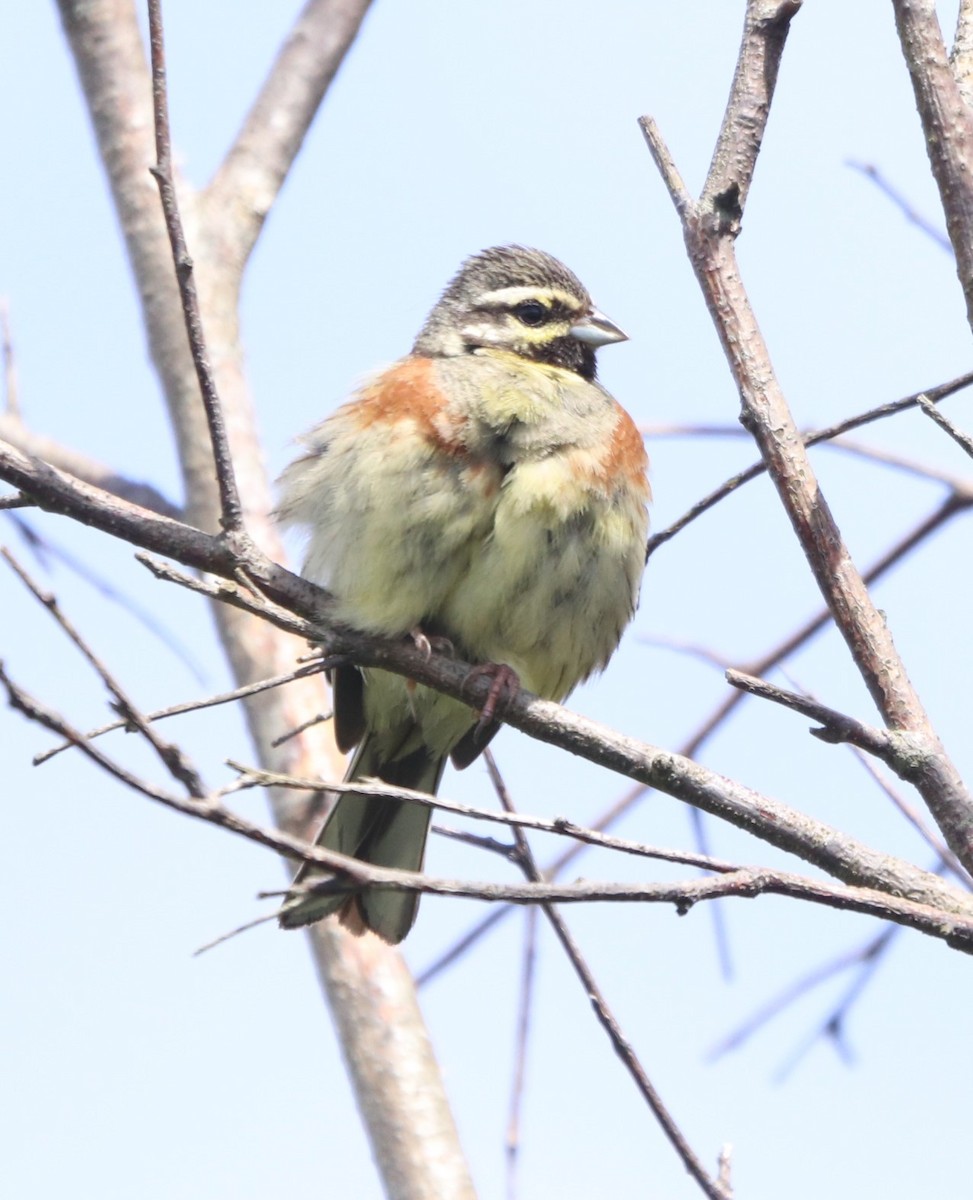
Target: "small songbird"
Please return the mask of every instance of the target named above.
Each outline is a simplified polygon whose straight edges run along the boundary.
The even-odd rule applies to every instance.
[[[649,490],[644,443],[631,418],[596,380],[595,349],[627,337],[597,309],[577,277],[549,254],[515,245],[489,248],[464,262],[423,325],[410,354],[375,376],[303,439],[307,451],[283,473],[279,520],[311,534],[303,574],[333,593],[337,621],[373,634],[413,637],[419,645],[446,644],[453,655],[494,675],[490,706],[517,682],[544,698],[561,702],[578,683],[606,665],[635,609],[645,558]],[[482,718],[470,706],[387,672],[341,665],[333,673],[334,731],[340,749],[355,751],[345,779],[376,778],[386,783],[435,794],[448,757],[461,769],[476,758],[497,727],[491,710]],[[338,797],[318,840],[320,845],[373,864],[419,872],[422,866],[431,809],[411,802],[345,792]],[[302,927],[337,911],[345,925],[398,944],[414,924],[419,894],[372,887],[353,894],[292,893],[281,908],[281,926]],[[323,872],[304,865],[295,885]]]

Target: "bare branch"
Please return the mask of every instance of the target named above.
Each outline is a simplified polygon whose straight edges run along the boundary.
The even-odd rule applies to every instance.
[[[856,747],[852,747],[852,752],[857,760],[896,808],[905,818],[930,848],[934,850],[944,867],[949,869],[965,887],[973,889],[973,879],[942,839],[923,819],[922,814],[900,794],[880,771],[870,757],[863,753]]]
[[[946,414],[942,413],[923,396],[919,401],[922,411],[949,434],[968,456],[973,457],[973,438],[959,429]]]
[[[19,417],[11,413],[0,413],[0,438],[25,455],[40,460],[62,470],[71,476],[136,505],[174,520],[182,518],[182,510],[147,482],[134,480],[121,476],[114,468],[28,428]]]
[[[583,987],[598,1020],[608,1036],[614,1050],[631,1076],[653,1115],[689,1173],[711,1200],[729,1200],[727,1193],[709,1176],[646,1073],[631,1044],[625,1036],[578,945],[558,910],[550,904],[542,904],[543,910]],[[514,833],[519,864],[526,878],[536,885],[541,885],[543,879],[522,829],[514,825]],[[492,755],[488,749],[485,758],[490,777],[506,812],[513,815],[514,808]]]
[[[973,325],[973,190],[969,186],[973,170],[973,116],[947,57],[934,0],[893,0],[898,35],[911,79],[931,167],[938,186],[966,303],[967,318]],[[967,32],[969,23],[967,15],[960,14],[964,44],[959,46],[963,77],[968,73]]]
[[[911,683],[888,630],[850,556],[814,474],[804,446],[771,365],[769,354],[742,283],[732,246],[742,210],[728,211],[728,196],[744,197],[750,178],[728,179],[723,157],[715,161],[704,195],[708,207],[682,223],[687,249],[741,396],[742,421],[756,439],[781,501],[836,624],[885,723],[916,738],[915,768],[909,778],[917,786],[953,852],[968,866],[973,866],[973,799],[940,742]],[[730,104],[742,113],[763,113],[769,104],[777,64],[768,62],[768,69],[749,74],[739,70]],[[766,41],[748,17],[740,63],[752,53],[761,54]],[[760,139],[744,126],[740,131],[742,171],[750,167]],[[737,94],[744,81],[754,94],[745,104]],[[645,125],[652,146],[663,140],[650,123]],[[748,15],[764,11],[759,0],[750,0]],[[766,43],[766,53],[779,52],[784,41]],[[740,118],[728,117],[725,129]],[[761,45],[748,48],[748,37]]]
[[[848,743],[877,756],[890,765],[904,752],[896,744],[895,734],[877,729],[828,707],[811,697],[781,688],[767,681],[737,670],[730,669],[725,672],[726,679],[733,687],[796,711],[820,723],[821,728],[810,730],[817,738],[830,743]]]
[[[317,673],[325,669],[323,665],[310,664],[275,677],[198,700],[180,703],[144,714],[145,720],[152,722],[233,702]],[[111,722],[89,731],[83,735],[87,741],[126,727],[129,721],[123,719]],[[35,766],[41,765],[65,750],[72,748],[73,743],[65,742],[35,756],[33,762]],[[289,736],[294,736],[298,731],[293,731]]]
[[[533,1007],[537,957],[537,908],[532,908],[527,911],[524,927],[524,943],[519,995],[513,1075],[505,1141],[507,1172],[507,1200],[516,1200],[516,1179],[519,1160],[521,1115],[526,1075],[526,1060],[530,1037],[531,1017]]]
[[[915,225],[942,249],[952,256],[953,252],[952,245],[943,232],[914,209],[905,196],[890,184],[875,165],[849,160],[847,165],[865,176],[894,204],[908,221]]]
[[[969,372],[949,382],[874,408],[820,430],[802,435],[803,444],[808,447],[832,440],[851,430],[917,406],[922,398],[936,402],[973,384],[973,372]],[[694,505],[677,522],[649,537],[647,545],[647,559],[660,546],[739,487],[767,471],[766,462],[758,462],[736,474]],[[953,481],[945,481],[955,487]]]
[[[160,0],[148,0],[153,102],[157,161],[151,172],[157,183],[173,257],[191,354],[206,415],[220,496],[221,526],[226,534],[237,535],[244,533],[242,509],[223,413],[209,359],[194,276],[193,262],[186,242],[172,170],[163,24]]]
[[[699,212],[718,214],[728,229],[738,230],[762,142],[790,23],[801,7],[801,0],[748,0],[744,31],[731,90],[713,157],[700,199]]]
[[[961,95],[968,106],[973,104],[973,2],[969,0],[960,0],[955,35],[949,61]]]
[[[323,99],[356,36],[371,0],[309,0],[296,20],[235,141],[202,198],[209,225],[224,241],[229,260],[242,265],[247,259]]]
[[[383,798],[406,799],[424,806],[469,818],[567,837],[586,844],[637,856],[690,866],[719,873],[727,873],[741,869],[738,864],[691,852],[665,849],[610,835],[578,825],[564,818],[547,819],[519,813],[478,808],[410,789],[393,786],[378,780],[362,779],[347,783],[328,782],[319,778],[304,778],[267,771],[229,760],[228,765],[241,773],[238,786],[271,786],[315,791],[324,790],[337,794],[346,792]]]
[[[805,974],[760,1008],[745,1021],[711,1048],[707,1055],[708,1061],[713,1061],[738,1048],[773,1018],[791,1005],[799,998],[834,976],[856,965],[876,959],[885,949],[898,932],[898,927],[887,927],[861,947],[857,947],[822,965]]]
[[[175,779],[183,785],[191,795],[200,798],[206,793],[199,773],[192,765],[182,750],[174,744],[165,742],[159,737],[103,662],[94,652],[60,607],[55,596],[42,590],[5,546],[0,548],[0,554],[26,587],[50,614],[98,675],[115,700],[116,709],[121,712],[124,726],[137,729]]]

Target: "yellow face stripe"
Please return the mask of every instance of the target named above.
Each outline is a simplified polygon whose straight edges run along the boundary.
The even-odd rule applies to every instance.
[[[581,300],[571,293],[555,287],[521,285],[499,289],[477,296],[476,307],[489,308],[511,308],[524,301],[535,300],[545,304],[549,307],[560,306],[571,312],[581,312],[584,306]]]

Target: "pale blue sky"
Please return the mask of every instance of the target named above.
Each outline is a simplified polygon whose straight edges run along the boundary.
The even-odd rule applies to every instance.
[[[602,378],[640,422],[733,422],[738,401],[685,256],[677,221],[635,123],[641,112],[655,115],[691,188],[699,187],[709,160],[738,44],[743,3],[605,0],[601,3],[376,3],[266,227],[246,281],[244,328],[252,385],[274,473],[288,460],[290,439],[335,406],[362,373],[405,352],[436,293],[465,254],[504,240],[538,245],[566,260],[632,341],[601,354]],[[49,739],[6,710],[0,712],[5,780],[0,882],[5,980],[0,996],[0,1152],[6,1191],[20,1200],[155,1200],[336,1194],[368,1200],[381,1194],[302,939],[265,927],[197,960],[193,948],[264,910],[253,897],[282,878],[268,853],[153,807],[67,755],[35,772],[28,761]],[[737,975],[721,980],[707,911],[607,907],[571,910],[570,921],[624,1027],[697,1153],[712,1164],[722,1142],[733,1142],[736,1193],[747,1200],[958,1195],[968,1176],[971,963],[942,945],[905,932],[847,1023],[853,1067],[820,1041],[783,1085],[774,1077],[846,985],[807,996],[739,1053],[708,1066],[706,1049],[782,986],[875,932],[871,922],[775,899],[725,905]],[[799,424],[819,426],[969,369],[969,334],[952,262],[846,163],[872,161],[933,218],[938,208],[889,6],[817,0],[796,18],[738,250],[747,285]],[[177,495],[178,477],[119,238],[53,4],[11,5],[0,46],[4,179],[0,195],[0,292],[10,298],[24,415],[32,425]],[[658,745],[678,747],[726,692],[718,671],[639,639],[682,637],[746,662],[819,608],[817,593],[768,484],[758,481],[655,555],[647,573],[640,615],[605,677],[576,693],[571,705]],[[615,1059],[557,948],[544,932],[525,1109],[521,1196],[675,1200],[697,1195]],[[422,997],[481,1195],[500,1197],[523,917],[515,916]],[[192,597],[149,581],[127,548],[50,518],[37,526],[151,611],[188,647],[202,684],[127,613],[56,565],[47,582],[146,709],[227,685],[206,612]],[[222,154],[298,5],[174,1],[166,6],[174,135],[185,174],[204,183]],[[750,703],[704,752],[705,763],[894,852],[931,861],[847,752],[809,739],[806,720]],[[877,590],[899,648],[959,767],[971,777],[968,526],[958,523]],[[85,727],[104,720],[104,694],[38,606],[0,575],[1,655],[17,680]],[[865,566],[940,499],[940,487],[824,451],[814,461],[856,560]],[[505,731],[495,746],[520,807],[585,821],[625,789],[625,782]],[[659,441],[651,447],[658,528],[754,455],[743,441]],[[874,713],[838,639],[828,633],[791,663],[794,678],[825,700],[871,721]],[[223,758],[250,756],[238,714],[219,711],[172,728],[217,784]],[[868,440],[969,476],[971,465],[925,418],[911,414],[874,429]],[[405,955],[419,969],[484,911],[480,905],[426,899]],[[656,796],[631,813],[619,832],[663,845],[691,844],[684,807]],[[429,866],[439,873],[505,877],[504,867],[452,844],[434,844]],[[590,854],[576,869],[588,877],[668,878],[660,869]],[[739,833],[711,826],[714,852],[746,862],[782,859]],[[443,794],[472,803],[493,803],[481,766],[445,778]],[[264,820],[261,798],[247,796],[240,810]],[[969,398],[947,407],[969,429]],[[5,520],[0,536],[25,553]]]

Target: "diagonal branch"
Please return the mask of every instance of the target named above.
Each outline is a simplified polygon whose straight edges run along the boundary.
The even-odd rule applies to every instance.
[[[826,825],[705,768],[687,758],[628,738],[523,691],[509,705],[504,720],[525,732],[683,800],[812,863],[843,881],[914,896],[923,895],[931,903],[965,910],[968,900],[934,876],[876,851]],[[468,679],[468,666],[443,656],[427,657],[409,641],[392,642],[320,624],[327,611],[327,593],[266,559],[255,547],[247,547],[245,558],[235,558],[221,539],[139,509],[73,480],[42,464],[34,464],[0,442],[0,476],[15,484],[45,507],[67,513],[125,539],[234,581],[241,569],[258,583],[261,595],[246,595],[234,584],[220,583],[218,597],[279,622],[278,605],[317,625],[314,630],[330,654],[344,654],[360,665],[381,667],[409,677],[474,705],[483,703],[490,685],[486,679]],[[208,585],[201,580],[194,585],[204,592]]]
[[[934,0],[893,0],[897,31],[912,83],[932,171],[937,183],[966,304],[968,322],[973,323],[973,189],[969,186],[973,166],[973,115],[947,56]],[[969,12],[961,10],[960,37],[957,48],[960,73],[965,88],[969,89]]]
[[[177,197],[172,163],[164,37],[160,0],[148,0],[149,27],[156,158],[156,163],[150,170],[158,185],[179,291],[191,356],[206,417],[220,500],[220,524],[226,535],[239,535],[244,532],[242,508],[223,414],[206,344],[192,260],[187,244]]]
[[[723,131],[734,130],[741,146],[752,148],[735,159],[726,155],[716,157],[700,203],[688,211],[672,174],[664,177],[681,218],[689,256],[739,390],[742,421],[755,438],[779,496],[831,614],[879,711],[890,728],[908,732],[916,741],[909,778],[919,790],[952,850],[967,867],[973,867],[973,799],[936,735],[892,641],[891,635],[848,551],[815,476],[802,439],[774,373],[768,351],[742,283],[733,245],[742,211],[728,212],[727,195],[746,196],[750,177],[730,178],[727,162],[751,172],[760,139],[751,126],[755,114],[767,113],[777,66],[767,60],[762,71],[736,77]],[[758,39],[766,52],[781,55],[784,39],[766,40],[758,18],[772,8],[761,0],[750,0],[740,62],[754,52],[749,44]],[[642,124],[646,139],[661,170],[671,161],[654,121],[644,117]],[[781,20],[794,11],[792,5],[777,5]],[[755,92],[750,98],[740,94],[743,81]]]
[[[153,160],[151,90],[133,0],[58,0],[138,287],[152,359],[164,391],[178,447],[185,488],[187,519],[201,530],[217,527],[218,499],[212,457],[157,194],[146,171]],[[353,939],[328,923],[308,933],[319,977],[328,994],[341,1045],[386,1189],[391,1194],[473,1196],[473,1188],[409,974],[401,957],[372,939]],[[268,518],[272,502],[246,377],[239,327],[239,293],[243,263],[226,255],[229,220],[207,207],[204,220],[199,197],[177,178],[176,186],[187,227],[192,230],[202,315],[250,535],[271,555],[282,556],[279,538]],[[309,728],[284,744],[274,744],[278,734],[298,726],[328,705],[321,677],[248,696],[244,703],[249,729],[262,763],[282,769],[338,768],[340,757],[324,726]],[[300,646],[266,622],[224,604],[213,609],[220,637],[238,684],[246,685],[290,669]],[[270,794],[277,821],[290,830],[302,829],[310,814],[296,811],[289,798]],[[193,540],[198,530],[180,526],[180,536]],[[224,561],[241,566],[227,550]]]
[[[699,205],[700,210],[717,214],[737,233],[761,146],[782,56],[791,21],[800,9],[802,0],[748,0],[744,30],[729,99]]]
[[[888,416],[919,406],[923,401],[935,403],[973,384],[973,372],[968,372],[946,383],[877,407],[835,423],[825,428],[802,435],[805,447],[809,447],[838,438],[842,434]],[[762,460],[737,473],[695,504],[678,520],[666,528],[650,536],[647,545],[647,558],[689,524],[741,486],[767,471],[767,463]],[[952,483],[954,490],[958,490],[956,481]]]
[[[920,398],[919,404],[923,412],[948,433],[951,438],[962,448],[967,455],[973,458],[973,437],[959,429],[947,415],[939,411],[934,405],[924,398]]]
[[[232,147],[201,198],[208,225],[222,231],[227,260],[242,265],[248,257],[326,93],[352,45],[372,0],[309,0],[288,35]]]
[[[43,591],[6,547],[0,547],[0,554],[29,591],[50,614],[100,678],[114,699],[116,710],[122,714],[124,726],[137,729],[175,779],[182,784],[193,797],[200,798],[206,793],[200,774],[177,745],[164,741],[131,699],[118,681],[81,635],[63,611],[54,595]]]
[[[730,1200],[731,1194],[710,1177],[652,1082],[607,1001],[563,916],[553,904],[543,902],[542,909],[587,995],[599,1022],[610,1040],[613,1049],[630,1075],[652,1114],[688,1172],[711,1200]],[[518,862],[525,877],[538,888],[546,886],[522,827],[514,825],[513,829],[516,845]],[[486,764],[492,782],[506,813],[514,815],[515,810],[489,749],[486,753]]]

